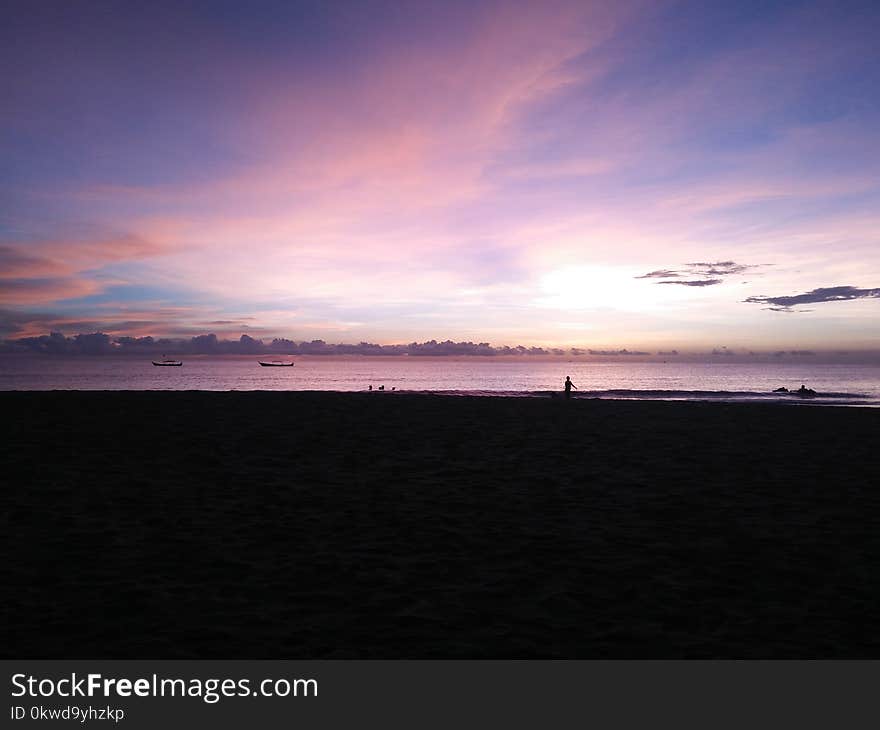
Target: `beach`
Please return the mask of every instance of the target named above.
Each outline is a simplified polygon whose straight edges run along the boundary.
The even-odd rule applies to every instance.
[[[6,611],[3,654],[18,658],[876,658],[880,652],[880,410],[789,405],[440,396],[408,393],[130,392],[2,392],[7,553],[2,558]]]

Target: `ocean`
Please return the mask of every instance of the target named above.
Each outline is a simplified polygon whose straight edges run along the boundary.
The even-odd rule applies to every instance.
[[[0,390],[172,390],[363,391],[384,386],[384,392],[403,391],[542,397],[560,391],[567,374],[578,388],[574,396],[602,398],[731,401],[772,401],[848,405],[880,405],[880,364],[829,364],[794,362],[747,363],[645,362],[604,362],[526,357],[507,359],[488,357],[431,357],[297,356],[293,368],[260,367],[255,356],[188,356],[181,367],[154,367],[148,357],[8,355],[0,357]],[[805,399],[773,391],[782,386],[793,390],[803,384],[817,392],[815,398]]]

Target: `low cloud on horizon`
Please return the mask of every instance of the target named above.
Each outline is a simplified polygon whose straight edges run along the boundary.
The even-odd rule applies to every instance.
[[[385,344],[362,342],[356,344],[327,342],[320,339],[298,341],[280,337],[265,340],[242,333],[237,339],[223,339],[214,334],[201,334],[187,338],[156,338],[149,336],[110,335],[102,332],[82,333],[70,336],[53,332],[46,335],[0,340],[0,356],[35,354],[42,356],[127,356],[155,357],[161,355],[282,355],[393,356],[505,356],[540,357],[587,357],[602,360],[651,360],[672,357],[679,361],[712,361],[721,356],[744,361],[768,362],[783,357],[825,359],[849,362],[880,362],[880,348],[845,351],[838,350],[816,351],[810,349],[766,350],[720,346],[710,350],[700,349],[685,350],[603,349],[572,347],[492,345],[486,342],[456,341],[451,340]]]

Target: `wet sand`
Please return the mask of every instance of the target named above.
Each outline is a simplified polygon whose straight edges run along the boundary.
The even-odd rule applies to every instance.
[[[397,393],[57,393],[2,393],[6,536],[1,565],[6,615],[2,655],[23,658],[405,658],[880,657],[880,410],[800,406],[446,397]]]

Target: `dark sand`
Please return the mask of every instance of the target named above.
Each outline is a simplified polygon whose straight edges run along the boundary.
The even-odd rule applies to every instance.
[[[6,614],[2,654],[20,658],[641,657],[880,657],[880,411],[802,406],[441,397],[395,393],[79,393],[0,393],[3,416],[3,512],[8,521],[2,567]]]

